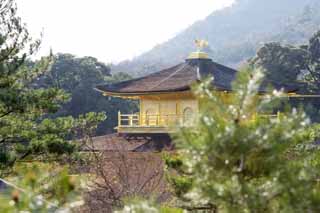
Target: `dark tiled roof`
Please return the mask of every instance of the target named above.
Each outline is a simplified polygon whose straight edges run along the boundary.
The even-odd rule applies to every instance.
[[[109,85],[105,85],[97,86],[97,89],[103,91],[107,92],[124,93],[135,93],[154,92],[177,91],[183,91],[188,90],[190,85],[196,80],[196,72],[193,67],[187,64],[184,63],[177,65],[168,69],[140,78],[127,81]]]
[[[135,152],[156,151],[160,151],[164,149],[172,149],[171,138],[166,134],[160,134],[162,135],[154,134],[149,135],[147,134],[137,135],[133,135],[119,134],[111,134],[103,136],[95,137],[92,139],[92,143],[87,144],[82,147],[82,151],[116,151]]]
[[[230,91],[232,90],[232,83],[236,77],[237,71],[233,69],[214,62],[210,59],[187,59],[185,62],[164,70],[140,78],[113,84],[96,86],[97,90],[105,92],[120,94],[137,94],[169,92],[177,92],[190,90],[190,86],[196,81],[210,75],[214,77],[213,85],[216,89]],[[280,84],[273,82],[265,81],[260,89],[260,92],[266,92],[268,85],[272,85],[276,89],[284,88],[285,92],[292,92],[297,90],[296,86]]]

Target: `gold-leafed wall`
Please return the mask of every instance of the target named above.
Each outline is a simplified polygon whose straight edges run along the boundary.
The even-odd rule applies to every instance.
[[[192,113],[197,114],[198,112],[198,102],[195,98],[185,97],[178,98],[159,98],[158,100],[145,98],[140,99],[140,114],[141,118],[148,117],[148,119],[141,119],[141,125],[154,125],[156,121],[156,116],[158,116],[159,122],[160,124],[167,123],[171,123],[176,122],[178,117],[181,118],[186,110],[188,110],[188,112],[192,111]],[[148,124],[145,122],[149,122]]]
[[[135,115],[139,115],[139,126],[166,126],[175,125],[178,123],[184,123],[190,120],[199,113],[199,100],[189,91],[186,92],[166,93],[145,95],[141,96],[135,96],[135,99],[138,99],[140,103],[140,111]],[[222,91],[218,93],[226,103],[230,102],[230,98],[232,97],[232,93]]]

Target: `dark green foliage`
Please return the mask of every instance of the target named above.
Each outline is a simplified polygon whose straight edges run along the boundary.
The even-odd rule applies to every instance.
[[[257,52],[257,56],[251,61],[256,67],[262,67],[265,71],[266,78],[271,80],[277,82],[291,83],[296,81],[298,76],[301,72],[301,71],[306,69],[306,64],[309,57],[309,52],[305,49],[297,47],[291,46],[283,46],[278,43],[267,43]]]
[[[309,59],[307,63],[307,68],[308,72],[304,79],[308,82],[309,82],[309,86],[311,91],[320,91],[320,31],[319,31],[310,39],[308,49],[310,55]]]
[[[172,178],[168,178],[169,181],[173,188],[176,195],[176,196],[181,197],[182,197],[188,192],[192,189],[192,178],[185,176],[179,176]]]
[[[41,86],[49,88],[52,87],[62,89],[70,94],[71,98],[54,116],[71,116],[75,117],[90,112],[97,112],[104,111],[108,115],[108,119],[100,124],[97,131],[98,136],[99,135],[115,132],[113,128],[117,125],[117,111],[120,110],[125,113],[134,112],[138,109],[137,108],[134,102],[124,100],[117,98],[106,98],[99,92],[94,90],[94,87],[99,84],[113,83],[130,79],[131,77],[124,73],[118,73],[112,76],[111,75],[109,67],[103,63],[92,57],[88,57],[78,58],[69,54],[57,54],[54,58],[54,62],[49,73],[45,75],[37,82],[37,86]]]
[[[183,162],[181,158],[180,159],[178,155],[175,156],[165,156],[165,163],[168,167],[178,170],[183,164]]]
[[[299,80],[303,80],[309,83],[309,91],[313,92],[320,91],[320,30],[312,36],[307,45],[300,46],[296,46],[282,45],[278,43],[272,43],[266,44],[257,52],[257,56],[251,60],[251,64],[258,68],[262,68],[265,73],[267,78],[276,82],[293,83]]]

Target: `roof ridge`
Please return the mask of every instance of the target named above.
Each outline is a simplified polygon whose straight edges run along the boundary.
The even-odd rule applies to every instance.
[[[123,81],[113,83],[109,84],[99,84],[95,86],[95,89],[99,90],[97,91],[102,91],[102,92],[104,91],[98,88],[105,86],[106,85],[121,85],[133,82],[135,82],[142,79],[149,77],[153,77],[153,76],[158,74],[161,73],[162,73],[169,70],[171,68],[169,67],[170,68],[165,68],[165,69],[150,73],[146,75],[131,79]],[[179,64],[178,64],[172,67],[177,67],[182,65],[185,63],[181,63]]]
[[[238,70],[235,69],[224,65],[216,62],[212,61],[213,65],[216,66],[220,66],[226,69],[224,71],[235,73],[238,73]]]

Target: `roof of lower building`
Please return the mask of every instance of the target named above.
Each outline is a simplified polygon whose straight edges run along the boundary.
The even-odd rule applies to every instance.
[[[93,138],[91,143],[86,144],[82,146],[82,151],[86,151],[91,152],[95,151],[104,152],[114,151],[133,152],[157,151],[166,150],[171,150],[173,147],[170,136],[166,134],[149,134],[151,135],[146,134],[136,135],[120,134],[114,133],[116,134],[111,134],[103,136],[95,137]]]

